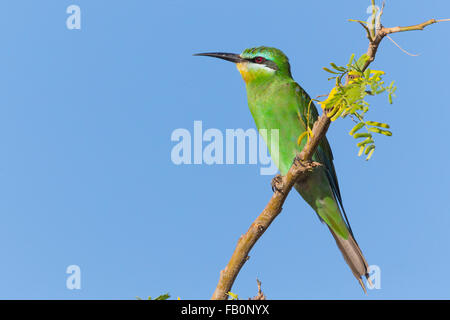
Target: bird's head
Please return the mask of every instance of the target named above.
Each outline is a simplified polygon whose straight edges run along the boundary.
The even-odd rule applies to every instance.
[[[238,69],[244,80],[247,84],[255,80],[269,79],[276,76],[287,77],[291,77],[290,66],[287,56],[280,50],[276,48],[260,46],[260,47],[246,49],[240,54],[227,53],[217,52],[196,54],[196,56],[208,56],[222,59],[236,63]]]

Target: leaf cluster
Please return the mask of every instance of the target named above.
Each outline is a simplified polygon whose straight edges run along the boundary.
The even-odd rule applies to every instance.
[[[359,156],[363,154],[367,155],[366,160],[370,159],[375,149],[375,145],[373,133],[381,134],[387,136],[391,136],[392,132],[388,130],[391,127],[385,123],[365,120],[365,116],[370,109],[370,104],[366,101],[368,96],[372,96],[387,93],[389,102],[392,104],[394,95],[396,88],[393,80],[388,87],[382,78],[385,73],[379,70],[363,69],[369,58],[365,53],[356,62],[354,53],[346,66],[338,66],[334,63],[330,63],[331,68],[322,68],[327,72],[333,75],[329,80],[335,80],[335,85],[328,95],[326,100],[319,102],[324,111],[332,121],[349,116],[357,123],[348,133],[355,138],[361,140],[356,144],[359,149]],[[365,133],[358,132],[363,128],[367,129]]]

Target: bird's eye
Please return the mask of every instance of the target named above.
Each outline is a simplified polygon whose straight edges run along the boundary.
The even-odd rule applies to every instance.
[[[267,60],[263,57],[259,56],[254,58],[254,62],[260,64],[265,62]]]

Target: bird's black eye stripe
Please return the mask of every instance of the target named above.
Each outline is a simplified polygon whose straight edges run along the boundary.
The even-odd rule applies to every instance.
[[[276,63],[261,56],[256,56],[256,57],[248,59],[246,60],[248,61],[257,64],[261,64],[265,66],[274,70],[278,70],[278,67]]]

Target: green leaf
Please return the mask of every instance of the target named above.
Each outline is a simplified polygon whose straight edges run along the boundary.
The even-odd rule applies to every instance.
[[[370,131],[381,134],[388,136],[392,136],[392,132],[388,130],[383,130],[376,127],[370,127],[369,130]]]
[[[359,123],[353,127],[351,131],[348,133],[353,136],[354,134],[364,126],[364,123],[360,122],[362,123]]]
[[[356,68],[360,70],[361,70],[367,61],[368,61],[369,57],[367,54],[363,54],[358,60],[356,63]]]
[[[351,85],[346,89],[346,93],[349,104],[351,104],[355,101],[362,99],[361,86],[356,84],[355,85]]]
[[[373,136],[369,133],[357,133],[352,136],[356,139],[359,138],[367,138]]]
[[[373,153],[375,150],[375,145],[371,144],[373,145],[369,145],[366,149],[365,153],[366,155],[368,154],[367,158],[366,156],[366,161],[367,161],[371,158]]]
[[[353,53],[350,58],[349,63],[348,61],[348,66],[351,66],[353,62],[355,55],[354,53]]]
[[[375,94],[377,94],[377,95],[382,93],[386,91],[387,89],[383,87],[383,88],[376,90],[375,89]]]
[[[343,113],[344,109],[345,108],[341,108],[336,112],[337,113],[333,115],[330,120],[333,121],[334,121]]]
[[[359,151],[358,156],[361,156],[365,148],[365,146],[361,146]]]
[[[393,88],[394,82],[393,80],[390,84],[391,85],[387,88],[390,90]]]
[[[161,295],[154,299],[155,300],[166,300],[170,298],[170,296],[167,292],[166,294]]]
[[[335,72],[325,67],[323,67],[323,71],[324,70],[327,72],[334,74],[339,74],[341,73]]]
[[[374,143],[374,140],[372,138],[368,138],[363,141],[357,144],[358,147],[361,147],[367,145],[365,144],[369,144]]]
[[[342,72],[346,72],[347,70],[346,68],[338,66],[334,63],[330,63],[331,66],[335,69]]]
[[[367,125],[379,127],[388,129],[391,127],[388,124],[382,123],[371,121],[367,121],[366,123]]]
[[[371,150],[375,148],[375,145],[372,144],[368,146],[367,147],[364,153],[367,155],[370,151]]]

